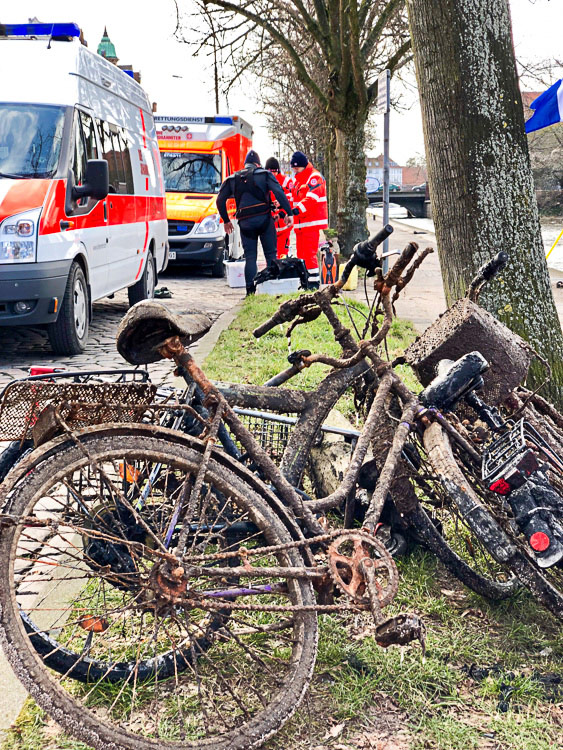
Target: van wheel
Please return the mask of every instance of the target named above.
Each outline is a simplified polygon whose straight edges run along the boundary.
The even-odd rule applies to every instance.
[[[155,263],[152,253],[148,252],[147,258],[144,270],[142,275],[138,282],[132,286],[128,288],[128,298],[131,306],[138,302],[146,299],[150,299],[154,298],[157,277]]]
[[[89,305],[87,285],[83,269],[77,262],[73,262],[70,269],[64,295],[57,321],[48,325],[47,329],[49,338],[53,351],[58,354],[72,355],[81,353],[85,350],[88,337],[89,321]]]
[[[215,263],[211,268],[211,276],[214,278],[224,278],[226,273],[225,268],[224,262],[227,256],[226,250],[223,250]]]

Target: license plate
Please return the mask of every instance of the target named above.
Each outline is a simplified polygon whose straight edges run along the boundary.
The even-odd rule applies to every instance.
[[[176,258],[176,252],[174,251],[169,251],[169,260],[175,260]]]

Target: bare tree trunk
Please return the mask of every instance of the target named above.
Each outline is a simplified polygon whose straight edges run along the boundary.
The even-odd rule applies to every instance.
[[[559,405],[563,403],[563,338],[552,294],[542,241],[524,125],[524,117],[515,64],[508,0],[407,0],[412,43],[422,110],[429,178],[440,260],[446,296],[449,303],[463,295],[467,284],[479,266],[500,250],[508,252],[511,262],[499,281],[490,284],[481,301],[484,306],[525,339],[550,362],[553,372],[550,395]],[[543,372],[537,369],[531,376],[536,384],[543,379]]]
[[[337,228],[337,174],[336,163],[335,140],[332,131],[327,140],[327,173],[324,175],[327,180],[328,214],[329,228]]]
[[[336,127],[336,188],[337,206],[336,211],[339,242],[341,252],[346,256],[350,255],[354,244],[365,239],[367,235],[367,227],[366,210],[368,202],[365,186],[366,169],[365,162],[365,125],[368,113],[358,112],[353,116],[341,121]]]

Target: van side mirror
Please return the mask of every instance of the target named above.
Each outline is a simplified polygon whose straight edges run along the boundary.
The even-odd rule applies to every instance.
[[[107,197],[109,190],[109,175],[108,162],[102,158],[98,160],[88,160],[86,168],[84,184],[79,186],[73,186],[72,191],[72,200],[79,200],[84,197],[91,197],[96,200],[102,200]]]

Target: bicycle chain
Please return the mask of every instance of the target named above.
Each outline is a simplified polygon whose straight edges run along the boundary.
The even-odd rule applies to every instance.
[[[186,563],[197,561],[200,562],[233,559],[241,556],[241,549],[245,550],[244,554],[246,557],[253,556],[263,556],[283,551],[325,543],[332,540],[346,532],[346,530],[340,529],[310,538],[299,540],[278,545],[273,545],[268,547],[248,548],[239,548],[235,550],[227,552],[221,552],[205,555],[190,556]],[[365,537],[370,537],[364,531]]]
[[[319,604],[309,605],[281,605],[243,604],[238,602],[214,601],[205,601],[198,599],[186,599],[178,603],[192,606],[195,608],[220,611],[225,609],[268,612],[278,612],[282,613],[295,612],[307,612],[326,613],[346,611],[358,612],[367,609],[366,605],[352,603],[328,605]]]

